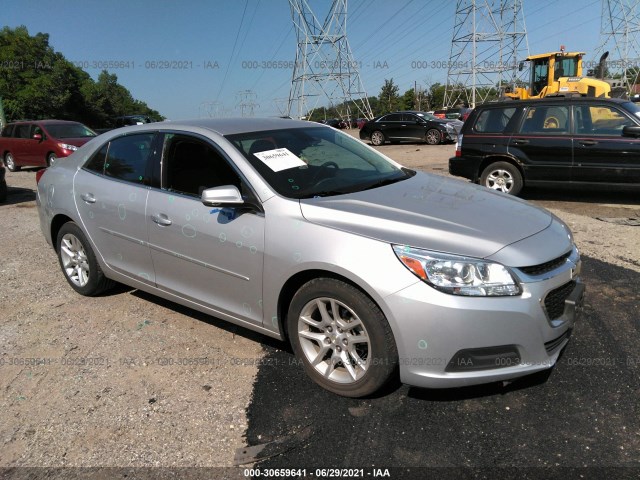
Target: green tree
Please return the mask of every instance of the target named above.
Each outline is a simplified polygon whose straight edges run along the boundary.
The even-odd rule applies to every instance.
[[[401,100],[399,96],[399,87],[393,83],[393,79],[385,79],[379,97],[380,106],[384,111],[379,113],[384,113],[397,110],[399,109],[401,104]]]
[[[55,51],[49,44],[49,34],[41,33],[31,36],[25,26],[14,28],[5,27],[0,30],[0,63],[5,67],[0,70],[0,97],[3,101],[6,116],[10,120],[25,118],[39,119],[52,118],[75,120],[97,128],[111,126],[115,116],[133,114],[147,114],[155,120],[164,119],[158,112],[150,108],[143,102],[134,99],[126,88],[118,83],[116,75],[103,71],[96,82],[85,72],[71,63],[60,53]]]

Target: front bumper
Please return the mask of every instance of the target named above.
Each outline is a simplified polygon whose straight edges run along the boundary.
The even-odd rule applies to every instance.
[[[568,266],[558,269],[551,278],[522,284],[523,295],[511,297],[464,297],[445,294],[437,291],[421,281],[387,298],[386,304],[392,313],[394,323],[399,326],[394,332],[398,349],[401,382],[415,386],[430,388],[458,387],[512,379],[550,368],[555,364],[560,353],[567,344],[576,320],[582,310],[585,288],[579,278],[574,276],[576,271]],[[575,285],[564,299],[564,311],[556,318],[550,318],[545,307],[545,300],[549,294],[568,284]]]

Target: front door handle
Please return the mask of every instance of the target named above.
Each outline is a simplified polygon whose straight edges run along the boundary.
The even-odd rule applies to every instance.
[[[81,199],[85,202],[89,204],[93,204],[96,203],[96,199],[93,195],[92,193],[85,193],[80,195]]]
[[[583,141],[579,141],[579,144],[583,146],[592,146],[597,144],[598,142],[594,140],[581,140]]]
[[[168,226],[172,224],[172,221],[169,219],[167,215],[161,213],[159,214],[152,215],[152,217],[153,221],[160,226]]]
[[[514,139],[512,142],[513,145],[525,145],[529,144],[529,140],[523,139]]]

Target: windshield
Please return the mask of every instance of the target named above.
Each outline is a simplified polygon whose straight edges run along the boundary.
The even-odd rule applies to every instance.
[[[75,124],[56,124],[46,125],[46,129],[52,137],[59,139],[70,138],[74,138],[93,137],[97,135],[95,132],[82,124],[79,123]]]
[[[420,117],[424,118],[426,120],[439,120],[438,118],[431,114],[426,112],[421,112],[416,114],[417,115]]]
[[[335,130],[323,127],[312,127],[284,130],[265,131],[226,136],[266,181],[281,195],[291,198],[306,198],[335,195],[354,192],[376,187],[403,180],[411,176],[416,172],[395,166],[379,154],[352,137]]]

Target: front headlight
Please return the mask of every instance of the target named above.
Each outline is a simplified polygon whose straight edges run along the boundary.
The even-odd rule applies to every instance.
[[[393,245],[394,252],[402,263],[414,274],[434,288],[449,294],[468,296],[508,296],[519,295],[522,290],[506,267],[497,263],[479,259],[445,254],[418,249],[407,246]]]
[[[78,147],[74,145],[63,143],[59,143],[58,145],[63,149],[74,151],[78,150]]]

